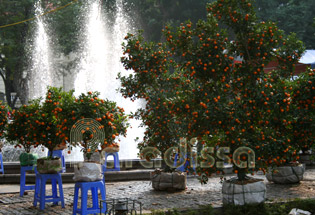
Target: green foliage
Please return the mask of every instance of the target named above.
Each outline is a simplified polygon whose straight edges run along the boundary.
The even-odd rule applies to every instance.
[[[270,166],[293,162],[297,161],[297,153],[301,147],[298,143],[292,143],[295,105],[291,102],[293,94],[293,82],[290,81],[294,73],[294,67],[304,50],[303,43],[296,38],[295,33],[287,36],[272,22],[259,22],[257,18],[251,1],[221,0],[207,5],[208,15],[207,20],[200,20],[194,25],[189,21],[176,28],[169,25],[163,29],[164,43],[145,42],[140,31],[138,35],[128,34],[125,39],[123,63],[126,69],[132,69],[135,73],[127,77],[119,77],[122,83],[121,93],[132,100],[139,99],[146,99],[146,105],[144,109],[139,109],[135,116],[141,119],[146,127],[144,140],[138,145],[140,149],[150,146],[154,146],[163,153],[170,148],[178,145],[180,136],[187,139],[197,137],[199,146],[204,146],[205,153],[201,156],[199,161],[204,165],[198,168],[199,174],[203,173],[210,176],[212,172],[219,171],[223,168],[211,162],[211,152],[205,147],[215,147],[214,154],[219,147],[229,147],[230,150],[225,158],[225,162],[233,162],[236,172],[242,173],[263,170]],[[251,152],[244,151],[238,160],[232,160],[233,151],[241,147],[248,147],[254,151],[255,166],[245,168],[239,164],[248,160]],[[275,60],[280,64],[269,75],[264,72],[266,65]],[[232,39],[228,37],[227,31],[233,32]],[[240,57],[240,63],[235,62],[234,57]],[[216,142],[210,141],[213,137]]]
[[[177,25],[184,21],[189,19],[193,22],[196,22],[200,19],[206,18],[206,12],[204,8],[206,4],[210,0],[201,0],[197,1],[187,0],[174,0],[170,1],[164,0],[127,0],[127,7],[131,11],[130,16],[137,16],[139,25],[144,29],[145,38],[151,41],[161,41],[161,30],[165,24],[170,23]]]
[[[309,68],[308,70],[300,74],[299,75],[294,82],[295,83],[293,93],[293,102],[296,107],[293,114],[294,120],[292,125],[294,134],[293,141],[299,143],[302,147],[303,152],[307,151],[314,145],[315,135],[315,89],[314,85],[315,81],[315,71]]]
[[[292,32],[296,33],[299,39],[303,41],[308,49],[315,49],[315,38],[314,40],[315,28],[312,27],[314,16],[313,8],[315,7],[315,2],[311,0],[306,0],[302,1],[294,0],[289,1],[279,0],[256,0],[254,4],[255,4],[257,13],[260,18],[265,21],[270,20],[277,22],[277,25],[282,29],[288,34]]]
[[[19,157],[21,167],[22,166],[31,166],[36,165],[38,157],[38,155],[36,154],[26,153],[22,153]]]
[[[41,105],[38,109],[34,114],[34,118],[30,121],[36,129],[32,132],[31,137],[35,140],[41,145],[46,147],[49,151],[53,151],[55,147],[63,143],[68,138],[69,134],[69,128],[60,127],[64,119],[69,117],[69,111],[70,105],[74,100],[73,91],[67,92],[62,91],[62,88],[48,87],[45,99]]]
[[[108,146],[119,145],[115,142],[120,135],[126,135],[126,131],[129,125],[127,122],[127,117],[124,113],[123,108],[118,107],[115,102],[104,100],[98,98],[99,92],[89,92],[86,94],[82,94],[76,99],[73,94],[73,91],[68,92],[64,92],[62,88],[48,87],[45,99],[41,105],[40,99],[31,101],[29,105],[25,105],[12,113],[14,120],[7,128],[6,139],[16,145],[16,147],[24,147],[27,153],[30,151],[31,146],[37,146],[41,145],[47,148],[51,151],[61,144],[64,145],[70,140],[70,133],[72,128],[78,120],[86,118],[95,120],[100,123],[100,129],[105,132],[105,142],[94,144],[89,144],[89,141],[92,137],[94,133],[88,129],[83,133],[83,139],[81,143],[69,143],[73,146],[82,144],[84,153],[89,155],[96,150],[99,146],[103,149]]]
[[[29,105],[23,105],[20,109],[12,111],[12,115],[13,121],[7,125],[5,134],[5,138],[10,144],[14,144],[15,146],[20,148],[23,147],[26,152],[29,153],[31,149],[32,145],[33,146],[37,147],[39,144],[38,140],[33,138],[32,134],[37,131],[37,127],[35,126],[33,122],[35,119],[37,114],[40,107],[40,101],[38,100],[33,100],[29,102]]]
[[[24,50],[26,42],[29,25],[29,23],[22,23],[24,24],[17,25],[10,27],[0,29],[1,47],[2,45],[0,56],[0,75],[5,85],[6,100],[9,106],[13,109],[15,101],[12,102],[10,92],[17,92],[17,96],[20,96],[22,99],[26,89],[22,87],[25,86],[25,81],[23,78],[23,74],[25,63],[27,58],[24,54]],[[21,21],[33,17],[32,10],[34,2],[29,0],[23,0],[19,1],[2,1],[0,8],[0,26],[1,26]],[[22,102],[26,102],[23,99]]]
[[[70,129],[75,128],[75,124],[78,120],[83,119],[92,119],[97,121],[100,125],[99,129],[105,132],[105,138],[104,142],[92,144],[89,143],[89,140],[95,135],[92,131],[92,127],[88,126],[83,132],[83,138],[82,142],[70,142],[71,146],[76,146],[78,145],[83,147],[83,152],[89,157],[100,146],[101,149],[111,146],[117,146],[118,137],[121,135],[126,135],[127,129],[130,126],[127,122],[127,116],[124,112],[124,109],[117,106],[115,102],[98,98],[99,94],[98,92],[89,92],[86,94],[81,94],[74,102],[69,109],[72,113],[66,114],[70,117],[65,117],[61,116],[61,127],[70,132]]]
[[[0,139],[2,139],[4,135],[5,128],[8,122],[8,118],[7,115],[8,111],[8,107],[0,101]]]

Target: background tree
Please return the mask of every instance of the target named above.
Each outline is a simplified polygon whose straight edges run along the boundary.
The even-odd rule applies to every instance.
[[[278,26],[282,29],[288,34],[292,32],[295,32],[300,40],[304,42],[307,49],[315,49],[315,38],[314,40],[315,29],[312,25],[315,15],[313,9],[315,6],[315,2],[311,0],[300,1],[296,0],[284,1],[286,0],[270,0],[272,1],[264,0],[257,0],[254,4],[256,7],[257,14],[262,21],[271,20],[276,22]]]
[[[10,107],[14,107],[16,100],[12,101],[11,98],[11,92],[17,92],[17,97],[20,97],[22,103],[25,103],[23,93],[26,92],[26,80],[23,73],[25,64],[24,63],[27,57],[24,54],[24,49],[26,42],[29,25],[29,23],[24,23],[22,24],[0,29],[1,46],[0,63],[0,73],[1,77],[4,82],[5,86],[6,100]],[[27,0],[23,0],[19,1],[1,1],[0,12],[0,26],[9,24],[23,20],[31,18],[33,16],[31,12],[33,7],[33,1]]]
[[[201,17],[203,20],[206,16],[206,12],[204,8],[206,4],[210,0],[202,0],[198,1],[188,0],[174,0],[170,1],[164,0],[128,0],[126,2],[128,10],[131,16],[136,18],[139,24],[144,31],[144,35],[146,39],[156,41],[160,41],[162,35],[160,30],[168,23],[173,23],[171,24],[177,25],[184,21],[189,19],[193,22],[197,22]]]

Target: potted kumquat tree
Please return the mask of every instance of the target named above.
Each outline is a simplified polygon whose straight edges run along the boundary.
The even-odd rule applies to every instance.
[[[35,149],[39,144],[36,137],[35,140],[31,135],[36,129],[33,123],[34,117],[38,111],[40,106],[39,100],[32,100],[28,105],[24,105],[17,110],[13,110],[12,113],[13,121],[7,125],[5,136],[6,140],[11,144],[15,144],[15,148],[24,148],[25,152],[21,154],[19,158],[21,166],[32,166],[36,164],[38,158],[37,154],[30,153],[33,146]]]
[[[291,82],[296,64],[304,51],[303,43],[293,34],[286,36],[273,22],[258,22],[251,0],[219,0],[207,5],[208,18],[195,24],[189,22],[183,23],[176,29],[169,25],[163,29],[165,39],[164,43],[145,42],[140,31],[138,35],[127,34],[122,61],[126,69],[135,70],[134,74],[127,77],[119,76],[122,84],[121,93],[132,100],[143,99],[147,101],[144,109],[139,109],[134,117],[141,118],[146,129],[144,140],[139,144],[140,156],[149,159],[159,153],[144,154],[145,148],[150,146],[165,154],[179,146],[180,137],[187,139],[197,138],[198,165],[197,170],[203,182],[214,173],[222,173],[225,163],[232,164],[237,177],[223,182],[223,202],[236,204],[259,203],[265,201],[266,189],[264,181],[246,176],[260,170],[266,172],[271,167],[295,164],[298,158],[297,153],[301,147],[299,143],[293,143],[293,128],[295,104],[292,103],[293,87]],[[269,73],[265,72],[266,66],[272,61],[276,61],[279,65]],[[234,33],[227,35],[227,30]],[[193,160],[190,156],[186,160]]]
[[[99,99],[99,92],[89,92],[86,94],[82,94],[77,98],[75,100],[71,109],[71,117],[63,120],[62,127],[66,127],[69,129],[70,137],[70,151],[73,147],[77,146],[81,147],[84,155],[85,162],[75,169],[75,175],[74,179],[82,181],[82,180],[91,181],[100,179],[101,175],[102,152],[110,146],[116,146],[120,135],[126,135],[126,132],[129,125],[127,122],[127,115],[125,115],[123,108],[118,107],[115,102],[107,100]],[[87,178],[87,175],[96,175],[92,177]]]
[[[40,145],[45,147],[51,152],[61,145],[62,144],[64,145],[66,140],[68,139],[67,127],[62,126],[64,119],[70,117],[69,113],[71,113],[70,108],[74,101],[73,91],[68,92],[64,92],[61,88],[49,87],[47,91],[45,99],[39,110],[35,112],[34,117],[32,121],[33,125],[36,128],[29,137],[33,138]],[[48,157],[41,158],[37,160],[37,168],[38,172],[44,174],[57,173],[62,169],[61,160],[59,157],[52,157],[52,153],[49,153]]]

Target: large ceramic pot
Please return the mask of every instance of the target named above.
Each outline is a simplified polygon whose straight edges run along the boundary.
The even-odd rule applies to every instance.
[[[282,166],[272,169],[266,174],[268,181],[280,184],[289,184],[296,183],[300,182],[303,178],[303,175],[305,171],[305,169],[302,164],[293,164],[295,165]]]
[[[22,153],[19,157],[21,167],[22,166],[32,166],[36,164],[37,162],[38,156],[37,154],[27,153]]]
[[[42,174],[55,174],[61,171],[62,169],[62,163],[60,158],[55,157],[53,158],[41,158],[37,160],[37,171]]]
[[[171,190],[169,191],[176,190],[184,190],[186,189],[187,179],[186,181],[187,175],[187,173],[185,172],[179,172],[179,171],[168,173],[169,172],[164,172],[161,170],[158,169],[153,172],[150,173],[150,177],[152,182],[152,187],[156,190],[162,191],[163,190]]]
[[[260,203],[264,202],[266,198],[266,186],[263,180],[259,179],[251,178],[248,179],[242,182],[235,179],[225,180],[222,185],[223,203],[224,204],[242,205],[247,204]]]
[[[85,182],[98,181],[103,179],[102,168],[102,167],[100,164],[91,162],[81,162],[74,166],[74,176],[73,180],[76,181],[81,181]]]

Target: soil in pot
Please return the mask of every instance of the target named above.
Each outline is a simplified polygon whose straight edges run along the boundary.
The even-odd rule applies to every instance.
[[[50,158],[41,158],[37,160],[37,171],[42,174],[55,174],[61,171],[62,170],[62,166],[61,159],[56,157],[52,158],[48,157]]]

